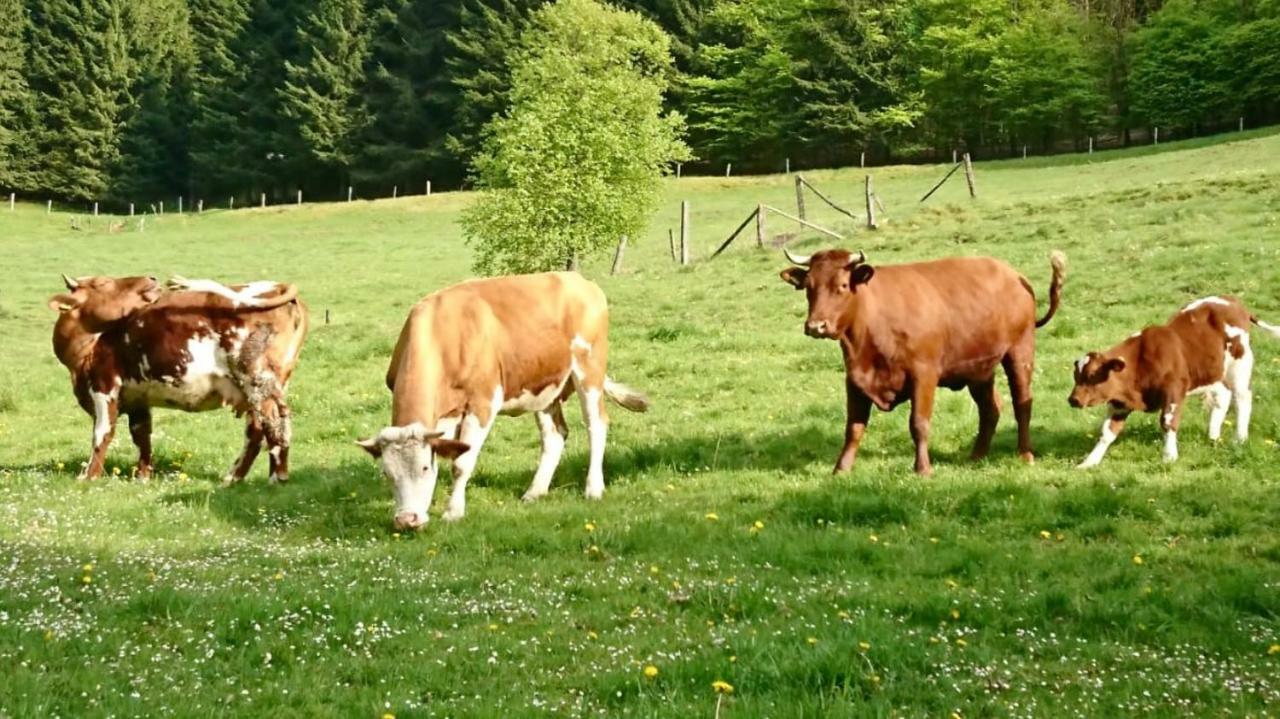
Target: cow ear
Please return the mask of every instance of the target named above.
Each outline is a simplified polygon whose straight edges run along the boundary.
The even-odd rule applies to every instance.
[[[790,267],[779,273],[783,281],[791,285],[798,290],[804,288],[808,271],[799,267]]]
[[[854,268],[851,273],[850,285],[864,284],[871,279],[875,272],[874,268],[868,265],[862,264]]]
[[[362,440],[358,440],[354,443],[359,446],[376,459],[381,457],[382,451],[382,447],[378,440],[377,436],[371,438]]]
[[[1109,359],[1103,366],[1103,370],[1108,373],[1119,372],[1125,369],[1126,365],[1126,361],[1122,358],[1117,358]]]
[[[50,298],[48,302],[49,308],[59,312],[67,312],[79,308],[84,302],[68,294],[58,294]]]
[[[470,449],[470,445],[464,442],[449,439],[433,438],[427,441],[437,455],[450,459],[455,459]]]

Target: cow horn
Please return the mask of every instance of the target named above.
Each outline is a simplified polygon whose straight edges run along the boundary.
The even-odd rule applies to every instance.
[[[865,253],[861,250],[858,251],[858,256],[856,259],[852,259],[849,266],[852,267],[856,265],[865,263]]]
[[[68,289],[73,291],[79,288],[79,284],[78,281],[73,279],[65,274],[61,275],[65,285]]]
[[[791,263],[802,266],[808,266],[813,255],[792,255],[786,247],[783,247],[784,254]]]

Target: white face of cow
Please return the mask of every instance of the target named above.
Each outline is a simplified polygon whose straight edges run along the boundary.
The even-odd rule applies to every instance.
[[[395,501],[394,527],[398,530],[416,530],[426,524],[439,470],[439,458],[454,459],[469,448],[465,443],[441,438],[443,433],[427,431],[419,422],[401,427],[386,427],[376,437],[356,442],[378,460],[383,474],[391,486]]]

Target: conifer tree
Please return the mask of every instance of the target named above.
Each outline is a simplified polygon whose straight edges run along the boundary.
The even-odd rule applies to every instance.
[[[34,189],[30,169],[34,148],[34,125],[32,97],[24,73],[26,66],[26,33],[28,29],[27,15],[23,0],[0,0],[0,188],[19,191]]]

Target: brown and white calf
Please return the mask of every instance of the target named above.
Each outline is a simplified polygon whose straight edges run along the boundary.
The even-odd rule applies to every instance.
[[[1165,434],[1163,457],[1168,463],[1178,459],[1177,433],[1186,398],[1190,395],[1206,394],[1210,410],[1208,437],[1218,441],[1233,396],[1236,404],[1236,439],[1241,442],[1247,440],[1252,404],[1251,378],[1254,361],[1249,332],[1251,323],[1280,338],[1280,328],[1258,320],[1233,296],[1215,296],[1197,300],[1180,309],[1165,325],[1147,327],[1106,352],[1090,352],[1075,363],[1075,385],[1068,399],[1072,407],[1081,408],[1107,403],[1113,410],[1102,425],[1100,441],[1078,467],[1087,468],[1098,465],[1133,411],[1160,412],[1161,426]]]
[[[601,288],[575,273],[558,272],[467,281],[426,296],[413,307],[400,333],[385,381],[393,394],[391,425],[359,444],[377,459],[395,497],[394,523],[397,529],[416,530],[426,523],[438,475],[438,457],[453,459],[453,487],[443,518],[449,522],[464,517],[465,488],[497,415],[533,412],[542,437],[542,455],[524,500],[531,501],[546,494],[562,453],[567,432],[561,404],[577,392],[588,427],[590,454],[585,493],[588,498],[600,498],[604,490],[603,463],[608,422],[605,397],[634,412],[647,410],[648,398],[606,377],[608,349],[608,306]]]
[[[131,437],[139,449],[138,478],[148,478],[152,472],[151,409],[156,406],[199,412],[227,405],[247,417],[245,448],[226,476],[227,483],[244,479],[265,440],[269,448],[271,481],[287,480],[291,421],[285,393],[307,330],[307,314],[294,286],[265,282],[229,287],[208,280],[182,281],[176,290],[164,291],[153,277],[89,277],[63,278],[69,292],[51,297],[49,305],[60,313],[53,332],[54,353],[70,373],[75,396],[94,421],[92,453],[81,476],[90,480],[101,474],[119,413],[128,414]]]

